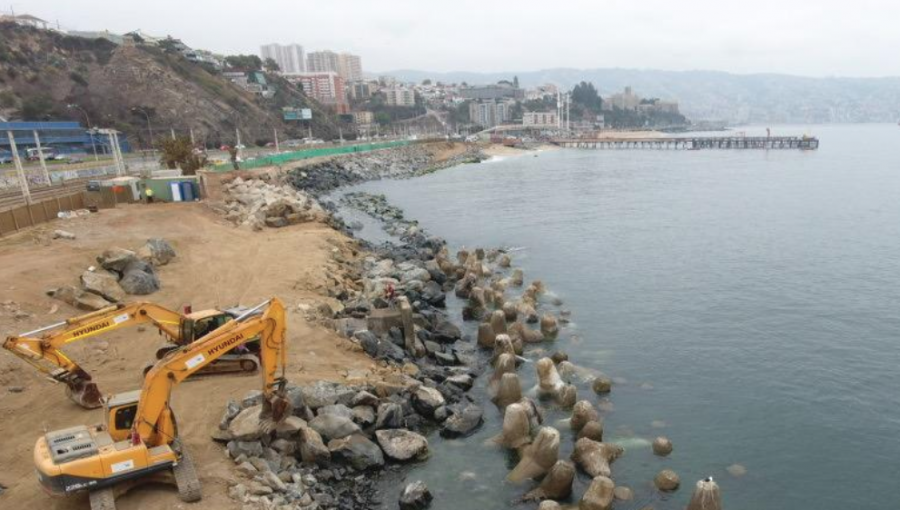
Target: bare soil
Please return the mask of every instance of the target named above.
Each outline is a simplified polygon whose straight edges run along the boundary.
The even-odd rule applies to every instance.
[[[78,277],[104,249],[116,246],[137,250],[149,237],[162,237],[172,242],[178,258],[159,269],[163,289],[145,299],[176,309],[190,303],[195,310],[236,305],[254,305],[276,295],[288,306],[289,379],[297,384],[319,380],[346,381],[347,371],[369,371],[369,381],[392,376],[350,342],[324,327],[308,323],[298,308],[299,303],[332,302],[327,291],[346,283],[347,276],[336,259],[354,257],[352,241],[323,224],[308,224],[259,232],[236,229],[201,204],[156,204],[123,206],[78,219],[55,221],[0,241],[0,302],[12,301],[32,316],[18,320],[0,306],[0,334],[6,335],[24,332],[83,313],[44,294],[47,288],[77,283]],[[46,431],[103,421],[102,410],[84,410],[65,398],[63,387],[43,378],[36,370],[4,350],[0,352],[0,484],[9,488],[0,498],[0,508],[87,509],[87,497],[52,498],[42,491],[34,474],[32,455],[35,440]],[[186,382],[174,390],[172,404],[178,418],[180,433],[193,455],[203,486],[204,500],[191,505],[181,503],[173,486],[145,485],[118,499],[118,509],[220,509],[239,508],[227,495],[227,481],[237,478],[222,446],[209,439],[229,398],[239,399],[250,390],[260,389],[259,376],[219,375]],[[141,332],[131,328],[67,346],[66,351],[92,374],[104,395],[139,388],[141,371],[162,341],[153,327]],[[74,241],[52,240],[50,235],[57,227],[77,234]]]

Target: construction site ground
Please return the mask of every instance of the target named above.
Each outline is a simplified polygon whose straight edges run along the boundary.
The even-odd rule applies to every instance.
[[[196,309],[256,304],[274,295],[282,299],[288,308],[289,380],[298,384],[321,380],[347,381],[346,376],[378,378],[385,372],[350,342],[329,329],[306,320],[299,303],[328,302],[328,289],[342,284],[342,271],[333,256],[351,257],[352,241],[323,224],[313,223],[254,232],[233,227],[202,204],[172,204],[128,205],[69,220],[59,220],[0,240],[0,330],[3,335],[21,333],[84,313],[45,295],[46,289],[68,284],[77,285],[79,275],[96,262],[95,257],[109,247],[138,248],[149,238],[162,237],[174,246],[178,258],[160,269],[161,290],[143,298],[177,310],[189,303]],[[12,509],[88,509],[87,497],[50,498],[36,481],[32,453],[36,439],[46,431],[103,421],[102,410],[84,410],[67,399],[62,386],[49,381],[30,366],[6,351],[0,352],[0,483],[7,489],[0,497],[0,507]],[[160,510],[173,508],[224,509],[239,507],[227,495],[228,482],[236,477],[222,446],[210,440],[210,432],[217,426],[228,398],[239,399],[250,390],[261,389],[259,375],[215,375],[187,382],[175,389],[172,402],[182,437],[192,454],[203,484],[203,501],[190,505],[180,502],[174,487],[151,485],[134,489],[118,500],[118,509]],[[141,370],[164,340],[150,326],[143,331],[127,329],[69,345],[65,350],[91,373],[104,394],[137,389],[141,383]],[[52,229],[64,229],[77,235],[75,240],[51,239]],[[17,320],[8,309],[17,307],[31,315]]]

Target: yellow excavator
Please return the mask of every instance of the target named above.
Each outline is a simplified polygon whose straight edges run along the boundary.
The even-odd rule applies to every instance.
[[[156,351],[156,359],[162,359],[169,351],[188,344],[232,320],[246,310],[239,308],[224,310],[205,310],[184,315],[156,304],[147,302],[136,303],[115,305],[38,329],[7,338],[2,346],[32,365],[55,381],[66,384],[66,393],[69,398],[83,407],[90,409],[101,407],[101,393],[89,374],[60,350],[64,345],[130,326],[151,323],[169,343]],[[223,356],[214,364],[207,367],[202,373],[254,372],[258,366],[258,342],[248,342],[240,353]]]
[[[142,389],[109,396],[104,403],[105,425],[79,426],[47,433],[37,440],[34,451],[34,459],[40,484],[52,495],[69,495],[87,490],[92,510],[115,510],[115,485],[156,479],[158,475],[171,470],[181,499],[189,503],[202,498],[200,483],[189,455],[179,437],[174,414],[170,406],[171,393],[176,385],[236,348],[259,336],[263,395],[260,422],[266,430],[271,430],[291,412],[289,401],[285,398],[286,332],[284,307],[280,300],[272,298],[190,344],[169,352],[146,374]]]

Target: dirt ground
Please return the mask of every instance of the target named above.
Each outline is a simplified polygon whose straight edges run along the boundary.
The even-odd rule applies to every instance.
[[[297,304],[313,300],[328,301],[322,296],[341,270],[333,258],[335,251],[347,255],[349,240],[323,224],[309,224],[259,232],[236,229],[201,204],[126,205],[78,219],[55,221],[0,241],[0,302],[12,301],[32,316],[17,320],[0,306],[0,333],[5,335],[24,332],[83,313],[44,294],[46,289],[65,284],[76,284],[80,275],[104,249],[116,246],[137,250],[149,237],[163,237],[173,244],[178,258],[160,269],[162,290],[145,298],[176,310],[189,303],[195,310],[236,305],[254,305],[274,295],[282,299],[289,310],[289,380],[300,383],[318,380],[344,380],[348,370],[369,370],[373,379],[384,371],[354,345],[328,329],[307,323]],[[51,498],[37,485],[31,453],[38,436],[48,430],[102,422],[102,410],[84,410],[67,399],[62,386],[42,378],[35,369],[4,350],[0,350],[0,482],[7,490],[0,498],[0,508],[87,509],[87,497]],[[258,376],[223,375],[186,382],[174,390],[173,403],[182,436],[193,455],[203,484],[204,499],[197,504],[182,504],[172,486],[144,486],[118,499],[118,509],[231,509],[239,506],[227,497],[227,481],[236,478],[222,446],[210,440],[210,433],[217,425],[227,400],[261,387]],[[131,328],[67,346],[66,351],[92,374],[104,395],[139,388],[141,369],[163,341],[152,327],[143,332]],[[76,240],[50,240],[50,234],[56,227],[76,233]]]

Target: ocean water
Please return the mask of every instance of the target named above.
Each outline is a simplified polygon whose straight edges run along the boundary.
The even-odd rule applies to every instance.
[[[900,127],[892,125],[777,127],[772,134],[812,132],[822,139],[819,151],[550,151],[453,168],[414,180],[373,182],[354,188],[384,194],[432,233],[446,238],[453,247],[515,247],[514,263],[564,301],[573,321],[547,350],[564,349],[574,363],[617,378],[610,400],[615,408],[605,414],[605,440],[623,443],[627,453],[612,465],[615,483],[633,488],[636,500],[616,503],[617,509],[683,509],[697,480],[712,475],[721,486],[727,510],[827,510],[900,508],[900,157]],[[487,402],[485,426],[470,439],[448,442],[431,436],[432,458],[407,472],[409,480],[423,479],[435,494],[434,509],[503,509],[536,484],[511,485],[503,480],[517,458],[489,444],[500,429],[500,414]],[[652,478],[663,467],[677,471],[683,488],[664,497],[652,489]],[[546,422],[563,432],[561,457],[571,454],[573,440],[559,411],[549,410]],[[667,459],[653,456],[648,442],[658,435],[670,437],[676,450]],[[524,387],[535,384],[533,364],[519,368]],[[589,480],[580,474],[572,503],[577,501]],[[585,384],[579,384],[579,397],[600,402]],[[747,469],[744,476],[734,476],[725,469],[736,462]],[[450,311],[458,313],[459,303],[453,300]],[[474,394],[483,394],[484,377]]]

